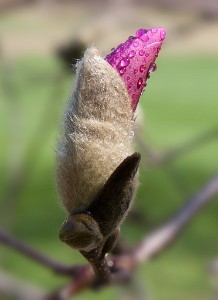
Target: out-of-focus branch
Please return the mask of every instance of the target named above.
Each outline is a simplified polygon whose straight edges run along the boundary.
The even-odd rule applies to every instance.
[[[144,262],[149,260],[162,251],[171,243],[176,239],[187,224],[197,213],[202,208],[212,200],[218,193],[218,175],[210,181],[192,198],[184,204],[184,205],[180,210],[161,226],[144,238],[140,244],[132,249],[117,256],[113,256],[108,259],[108,264],[112,273],[112,280],[107,284],[119,284],[127,282],[136,268]],[[45,300],[58,300],[69,299],[69,297],[87,288],[93,288],[95,285],[95,279],[90,265],[82,266],[67,266],[57,262],[41,254],[34,249],[22,243],[2,230],[0,230],[0,242],[16,250],[44,266],[60,274],[67,275],[75,278],[69,284],[52,294],[47,296]]]
[[[133,272],[141,263],[149,260],[162,251],[174,241],[178,238],[181,232],[187,224],[199,211],[202,207],[208,203],[218,195],[218,174],[202,188],[195,196],[185,203],[181,209],[165,223],[150,234],[136,247],[118,256],[113,256],[108,259],[108,264],[112,273],[112,278],[109,284],[122,284],[127,282],[130,278]],[[14,249],[55,272],[64,275],[68,275],[75,278],[66,286],[43,299],[50,300],[67,299],[71,296],[78,293],[82,290],[95,287],[95,279],[90,265],[80,266],[67,266],[57,262],[41,254],[32,248],[24,244],[6,233],[2,230],[0,230],[0,242]]]
[[[168,150],[165,154],[162,155],[159,160],[159,164],[167,164],[169,163],[180,156],[188,152],[189,151],[193,150],[198,147],[215,139],[218,138],[218,128],[215,128],[198,136],[185,143],[184,144],[173,149]]]
[[[148,260],[160,252],[165,248],[178,237],[181,232],[192,218],[207,204],[218,195],[218,174],[202,188],[195,196],[185,203],[181,209],[164,224],[159,228],[145,238],[140,245],[135,248],[134,253],[135,258],[138,263]]]
[[[169,164],[180,156],[185,154],[190,151],[211,141],[218,137],[218,128],[214,128],[198,136],[193,138],[185,143],[172,149],[166,150],[165,152],[161,153],[157,152],[154,150],[144,142],[140,134],[140,132],[136,132],[136,140],[138,143],[143,153],[145,153],[145,154],[147,158],[146,167],[151,166],[149,167],[154,167],[156,166]]]
[[[110,257],[107,261],[112,273],[112,278],[109,284],[119,284],[127,282],[130,278],[133,272],[140,264],[149,260],[162,251],[174,241],[178,238],[181,232],[187,224],[199,211],[202,207],[208,203],[218,195],[218,174],[210,181],[192,198],[184,204],[182,208],[165,223],[150,234],[136,247],[119,255]],[[51,259],[41,254],[34,249],[22,243],[2,230],[0,230],[0,242],[7,246],[16,250],[44,266],[59,274],[66,275],[75,278],[68,285],[45,298],[46,300],[69,299],[69,297],[87,288],[91,288],[95,287],[95,279],[90,265],[80,266],[67,266]]]
[[[17,239],[12,236],[6,232],[4,230],[0,229],[0,243],[15,250],[36,262],[47,268],[51,269],[55,273],[63,275],[76,276],[80,270],[80,267],[75,267],[63,264],[56,261],[42,254],[33,248],[29,246]]]
[[[2,84],[5,102],[9,105],[11,120],[9,117],[9,121],[11,128],[9,133],[11,143],[9,146],[9,164],[12,163],[10,170],[5,190],[1,196],[1,209],[0,216],[2,224],[7,224],[11,221],[16,210],[16,203],[18,203],[19,198],[29,178],[34,167],[37,163],[38,159],[51,132],[51,129],[53,125],[53,119],[56,118],[56,114],[59,109],[60,102],[53,100],[61,98],[60,94],[62,90],[61,87],[66,75],[62,72],[52,75],[46,78],[34,76],[32,79],[33,82],[43,81],[47,81],[55,87],[52,90],[40,119],[36,132],[32,135],[32,139],[24,151],[24,153],[18,151],[18,159],[14,163],[12,159],[14,156],[14,149],[17,144],[17,134],[20,122],[23,117],[19,108],[21,107],[20,101],[20,95],[18,90],[12,79],[13,69],[10,64],[6,63],[3,70],[4,74]],[[50,116],[49,121],[48,120],[48,115]],[[4,218],[6,214],[8,218]],[[41,147],[38,147],[39,143]]]
[[[122,254],[122,255],[110,257],[108,263],[111,268],[112,274],[112,279],[111,284],[118,284],[125,283],[132,273],[140,264],[149,260],[162,251],[174,241],[178,238],[180,234],[187,224],[199,211],[203,206],[207,204],[218,195],[218,175],[210,181],[192,198],[184,204],[182,208],[165,223],[150,234],[137,246],[128,252]],[[83,271],[82,268],[80,276],[63,288],[46,297],[45,300],[64,300],[84,289],[93,287],[94,281],[93,275],[89,266],[84,266]]]

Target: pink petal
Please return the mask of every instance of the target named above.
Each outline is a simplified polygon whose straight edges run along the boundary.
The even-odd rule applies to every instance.
[[[144,29],[139,29],[136,33],[134,37],[132,36],[125,42],[121,44],[108,55],[104,58],[113,68],[117,70],[124,81],[127,88],[132,101],[131,103],[133,111],[136,109],[140,96],[147,84],[145,83],[150,76],[150,72],[154,72],[156,69],[155,59],[157,58],[166,34],[165,28],[153,28],[148,30]]]

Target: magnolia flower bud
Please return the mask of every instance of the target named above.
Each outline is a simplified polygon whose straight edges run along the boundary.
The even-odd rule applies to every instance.
[[[66,110],[63,135],[57,151],[57,179],[58,187],[64,206],[69,213],[68,218],[61,228],[60,235],[61,240],[84,253],[90,253],[89,258],[95,255],[103,255],[110,250],[116,240],[121,222],[125,217],[129,209],[137,187],[137,172],[141,154],[133,153],[133,136],[134,112],[141,92],[159,50],[165,34],[163,29],[157,28],[153,31],[141,30],[137,31],[136,36],[125,42],[104,59],[94,47],[89,48],[85,53],[83,59],[78,63],[75,90]],[[133,71],[137,69],[138,75]]]
[[[58,148],[58,185],[64,206],[69,212],[73,209],[86,205],[91,202],[104,185],[109,177],[121,162],[128,156],[133,153],[132,136],[133,138],[133,115],[130,98],[122,80],[115,70],[102,58],[97,50],[92,47],[86,51],[83,59],[79,62],[78,66],[75,91],[68,105],[65,117],[65,125],[63,138]]]

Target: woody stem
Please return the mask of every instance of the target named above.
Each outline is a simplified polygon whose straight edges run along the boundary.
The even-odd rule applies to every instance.
[[[104,284],[109,282],[111,278],[111,272],[107,262],[107,260],[105,256],[99,255],[97,250],[93,250],[95,251],[85,252],[81,251],[81,253],[88,261],[91,265],[96,276],[97,285],[100,284],[98,285]]]

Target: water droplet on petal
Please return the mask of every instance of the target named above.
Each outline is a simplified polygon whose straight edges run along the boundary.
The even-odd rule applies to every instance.
[[[111,48],[112,53],[114,50],[115,52],[115,48]]]
[[[141,94],[142,95],[144,93],[145,89],[146,85],[147,86],[146,82],[143,86],[143,88]]]
[[[157,70],[157,66],[154,62],[150,68],[149,69],[150,74],[151,72],[155,72]]]
[[[134,69],[134,74],[135,74],[139,71],[137,69]]]
[[[143,78],[141,77],[140,77],[137,83],[137,88],[139,89],[141,86],[143,82]]]
[[[140,56],[143,56],[145,52],[144,50],[140,50],[139,53]]]
[[[125,70],[127,69],[123,68],[119,70],[119,74],[122,75],[127,71]]]
[[[127,81],[131,79],[130,78],[128,75],[127,80]]]
[[[145,66],[143,65],[140,66],[140,71],[141,73],[144,72],[145,68]]]
[[[146,35],[148,34],[143,34],[140,38],[142,41],[147,42],[149,39],[150,38]]]
[[[166,35],[166,32],[163,28],[160,32],[160,37],[162,42],[163,41]]]
[[[129,40],[135,39],[134,38],[134,36],[129,36]]]
[[[149,55],[149,53],[146,53],[145,56],[148,57]]]
[[[131,82],[128,86],[128,88],[131,88],[132,87],[132,83]]]
[[[129,54],[129,58],[131,58],[135,56],[136,52],[133,50],[131,50]]]
[[[158,32],[158,28],[152,28],[151,31],[152,34],[154,34]]]
[[[133,44],[134,47],[138,47],[139,46],[139,42],[137,41],[136,40]]]
[[[128,66],[129,64],[129,60],[127,58],[123,58],[120,62],[120,67],[123,67],[121,68]]]
[[[117,53],[121,51],[121,44],[117,47],[116,51]]]

